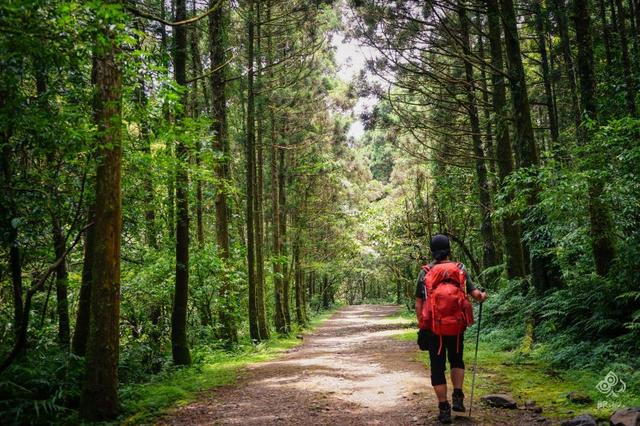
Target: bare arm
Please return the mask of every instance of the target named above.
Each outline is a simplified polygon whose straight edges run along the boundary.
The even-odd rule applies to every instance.
[[[481,303],[485,301],[488,296],[486,291],[482,291],[476,288],[469,294],[479,303]]]

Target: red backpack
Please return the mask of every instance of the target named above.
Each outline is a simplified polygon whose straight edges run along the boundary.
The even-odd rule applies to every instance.
[[[424,283],[426,290],[427,299],[422,306],[422,319],[420,327],[429,329],[435,334],[441,336],[458,336],[464,332],[467,327],[474,323],[472,306],[467,297],[466,288],[466,275],[460,263],[450,262],[442,262],[431,266],[429,265],[423,267],[425,274]]]

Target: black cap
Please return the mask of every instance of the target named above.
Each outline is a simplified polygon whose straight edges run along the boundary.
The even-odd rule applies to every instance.
[[[433,257],[437,260],[442,260],[446,258],[450,253],[450,243],[449,239],[446,235],[440,234],[435,234],[431,240],[430,245],[431,250]]]

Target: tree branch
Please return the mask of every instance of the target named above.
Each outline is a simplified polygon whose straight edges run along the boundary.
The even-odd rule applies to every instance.
[[[210,14],[217,10],[222,4],[224,0],[219,0],[218,2],[201,15],[197,15],[188,19],[183,20],[174,22],[168,21],[163,18],[141,11],[130,4],[125,4],[124,7],[129,11],[136,16],[156,21],[164,25],[174,27],[191,24],[196,22],[206,17]]]

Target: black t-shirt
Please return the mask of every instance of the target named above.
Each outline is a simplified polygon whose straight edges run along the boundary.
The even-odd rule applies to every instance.
[[[424,284],[425,270],[421,269],[417,278],[415,296],[417,298],[426,299],[426,290]],[[471,278],[464,265],[460,262],[460,268],[464,273],[466,277],[466,286],[467,294],[469,294],[476,288]],[[432,266],[440,262],[432,262],[431,266]]]

